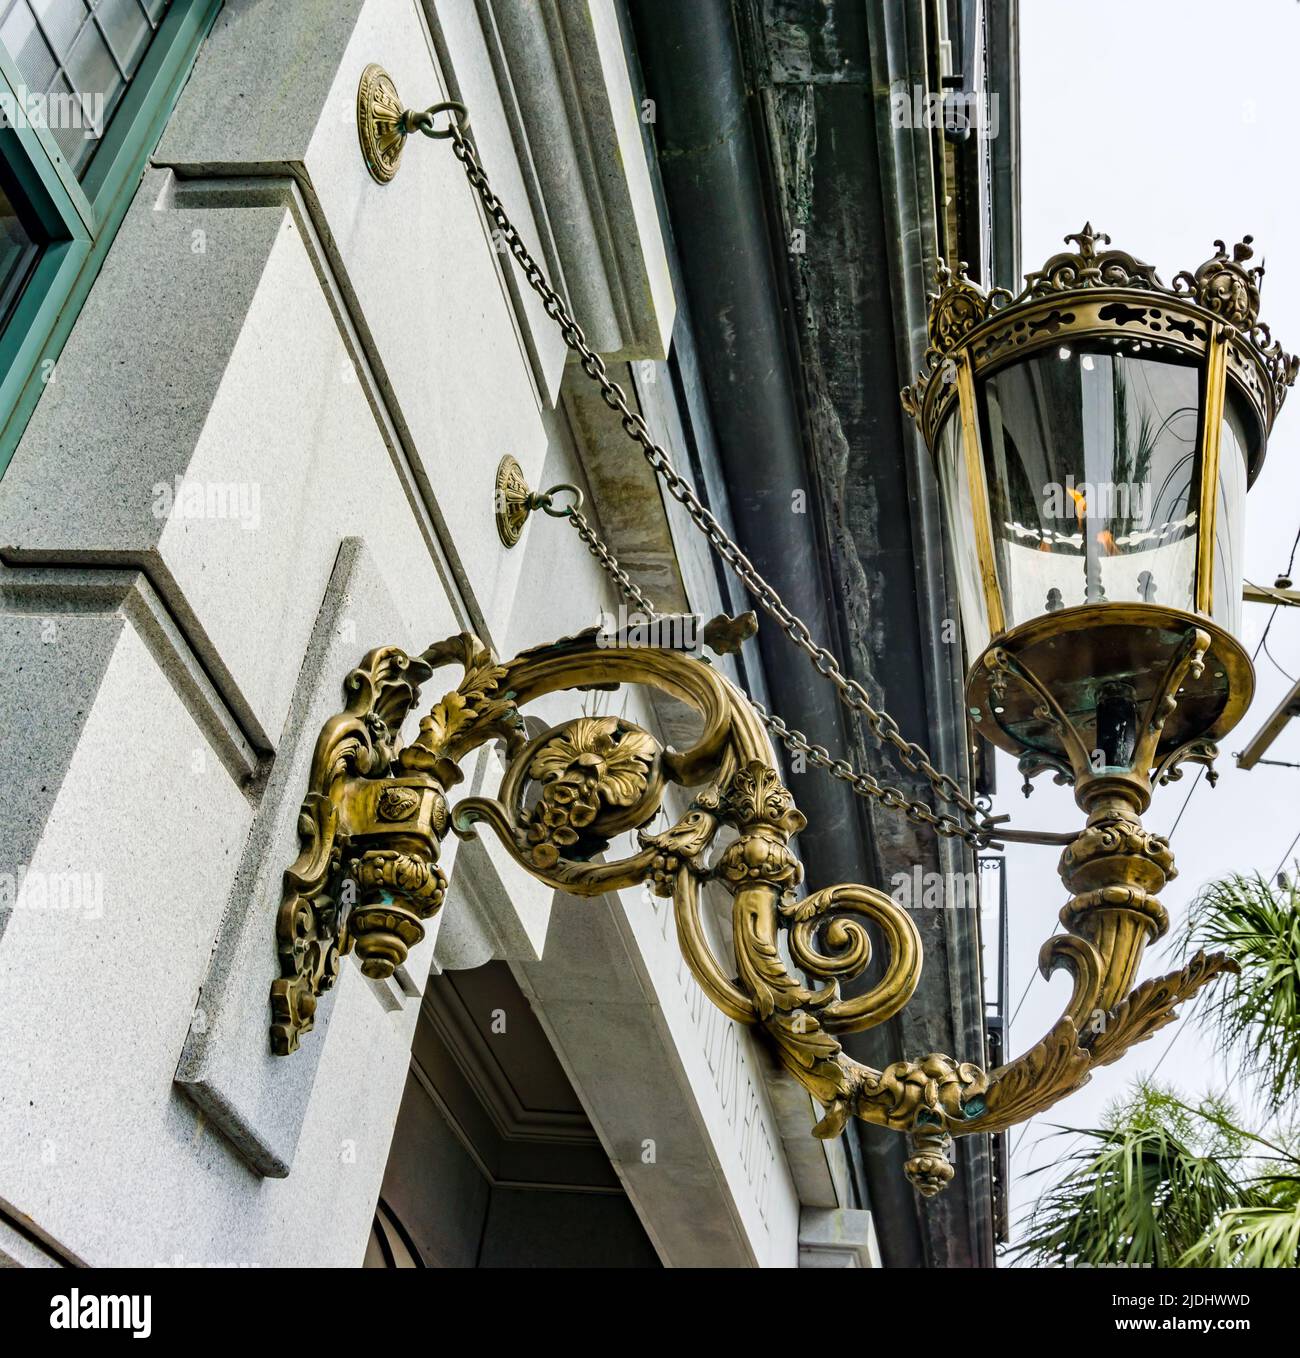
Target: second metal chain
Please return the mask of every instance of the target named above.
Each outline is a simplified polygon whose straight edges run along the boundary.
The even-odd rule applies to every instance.
[[[842,705],[863,717],[878,740],[893,747],[902,766],[927,778],[940,798],[958,807],[969,822],[978,823],[982,813],[952,776],[936,768],[922,745],[905,739],[891,714],[874,706],[860,682],[845,674],[832,651],[815,641],[806,623],[792,612],[673,466],[667,453],[651,436],[642,416],[632,409],[622,388],[608,377],[605,361],[588,345],[584,333],[527,248],[490,185],[460,122],[455,116],[448,130],[454,154],[462,163],[469,182],[533,291],[541,298],[546,314],[557,322],[566,345],[580,357],[583,371],[598,385],[607,407],[619,414],[624,432],[637,444],[674,499],[678,501],[768,615],[835,687]],[[949,816],[936,816],[927,806],[924,819],[942,832],[982,845],[984,837]],[[821,747],[810,745],[800,736],[801,752],[847,781],[872,778],[856,771],[848,778]],[[888,806],[908,811],[925,804],[912,801],[897,789],[883,789],[875,783],[876,792]],[[580,514],[574,524],[598,559],[614,561],[603,544],[594,548],[595,535]],[[780,724],[787,736],[798,736]],[[624,581],[628,577],[613,563]],[[647,608],[642,595],[636,602]]]
[[[882,806],[899,811],[912,823],[930,827],[941,836],[960,838],[977,850],[985,846],[986,837],[962,824],[955,816],[936,812],[924,803],[911,799],[900,789],[880,782],[845,759],[835,759],[824,746],[811,742],[802,731],[790,727],[780,718],[750,696],[749,702],[768,731],[793,755],[806,758],[810,763],[850,786],[857,796],[879,802]],[[576,505],[557,515],[569,519],[578,535],[624,597],[653,620],[658,613],[645,594],[630,578],[608,546],[600,537]]]

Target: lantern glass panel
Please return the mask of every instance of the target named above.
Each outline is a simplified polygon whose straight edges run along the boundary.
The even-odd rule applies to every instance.
[[[945,517],[954,559],[959,606],[970,657],[978,655],[988,643],[990,636],[988,612],[974,539],[974,515],[964,457],[964,443],[960,419],[955,411],[946,422],[939,437],[938,463]]]
[[[1234,636],[1240,637],[1242,624],[1242,580],[1244,571],[1245,499],[1247,491],[1247,458],[1250,445],[1248,431],[1253,425],[1253,417],[1247,414],[1245,403],[1232,386],[1228,386],[1221,435],[1218,498],[1215,526],[1214,570],[1211,615],[1213,620]]]
[[[1064,346],[1028,357],[989,376],[981,383],[981,419],[996,563],[1008,628],[1062,608],[1109,602],[1148,602],[1191,612],[1195,605],[1198,511],[1197,467],[1200,372],[1193,364],[1109,349]]]

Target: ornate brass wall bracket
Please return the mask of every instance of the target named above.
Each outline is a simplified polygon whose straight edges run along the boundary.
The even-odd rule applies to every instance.
[[[1076,981],[1068,1010],[1041,1043],[992,1073],[938,1052],[876,1070],[848,1057],[840,1038],[886,1021],[910,1000],[921,976],[920,935],[907,912],[878,889],[848,883],[797,896],[803,869],[789,842],[806,823],[780,779],[764,728],[748,699],[710,664],[675,651],[605,644],[595,629],[499,662],[466,633],[412,657],[393,647],[371,651],[346,682],[348,706],[321,731],[300,823],[302,853],[286,874],[286,899],[277,924],[283,976],[272,986],[272,1048],[282,1054],[295,1050],[344,954],[355,949],[367,975],[386,976],[424,935],[424,923],[441,905],[445,884],[436,859],[449,823],[446,792],[460,780],[459,761],[485,741],[503,739],[510,759],[497,796],[461,799],[449,827],[466,838],[485,825],[531,876],[574,895],[593,896],[643,883],[671,901],[682,955],[708,998],[733,1020],[760,1028],[782,1064],[825,1109],[813,1133],[834,1138],[852,1116],[914,1137],[907,1175],[924,1195],[939,1191],[952,1176],[946,1153],[952,1135],[1001,1129],[1045,1109],[1172,1018],[1175,1005],[1232,963],[1199,956],[1181,971],[1129,990],[1146,942],[1166,928],[1156,893],[1174,872],[1167,844],[1141,829],[1129,783],[1099,778],[1091,784],[1089,825],[1062,854],[1061,874],[1074,893],[1061,916],[1068,933],[1045,944],[1041,969],[1068,968]],[[691,706],[700,716],[700,736],[687,751],[665,748],[649,731],[621,717],[575,717],[525,741],[519,709],[555,691],[624,683],[652,686]],[[454,661],[465,670],[459,685],[435,704],[409,747],[398,732],[434,670]],[[721,958],[708,941],[700,906],[709,883],[731,896],[732,948]],[[647,831],[671,783],[693,791],[686,814],[664,831]],[[880,979],[860,993],[845,991],[872,960],[873,934],[887,956]],[[630,854],[606,860],[616,837],[636,834]]]
[[[344,682],[348,700],[344,711],[328,721],[317,739],[307,795],[297,822],[301,852],[285,874],[285,898],[276,920],[281,977],[272,984],[272,1050],[283,1056],[297,1050],[301,1036],[312,1029],[319,996],[334,984],[342,956],[356,949],[364,975],[388,977],[424,936],[424,924],[442,905],[447,881],[438,865],[439,847],[448,827],[447,789],[462,780],[457,761],[483,740],[502,737],[511,749],[523,743],[522,725],[512,704],[495,693],[502,670],[474,637],[464,633],[413,658],[395,646],[371,650]],[[420,721],[419,736],[407,747],[401,744],[400,729],[434,669],[455,659],[465,667],[464,680]]]
[[[797,897],[802,868],[789,843],[805,822],[782,784],[757,711],[723,678],[699,660],[584,634],[497,663],[469,636],[411,659],[400,652],[372,652],[409,669],[387,718],[351,705],[322,736],[279,930],[283,975],[273,992],[275,1050],[291,1051],[350,947],[373,976],[399,963],[443,898],[436,862],[456,761],[484,740],[504,733],[512,759],[497,797],[462,800],[451,827],[464,836],[485,823],[526,871],[554,887],[587,896],[644,883],[672,901],[682,953],[706,995],[733,1020],[761,1027],[781,1062],[825,1109],[813,1132],[833,1138],[853,1116],[912,1137],[907,1176],[927,1196],[951,1180],[951,1136],[1004,1129],[1047,1108],[1172,1019],[1176,1005],[1233,963],[1199,954],[1184,969],[1132,989],[1145,946],[1168,928],[1158,893],[1175,873],[1168,844],[1141,827],[1153,782],[1177,778],[1184,761],[1208,762],[1249,701],[1254,673],[1240,644],[1212,622],[1219,424],[1229,383],[1254,417],[1245,458],[1253,478],[1276,414],[1300,367],[1258,320],[1260,267],[1249,268],[1250,237],[1165,287],[1152,269],[1086,225],[1013,296],[942,268],[930,313],[925,369],[902,396],[932,450],[956,407],[987,630],[993,641],[968,678],[968,714],[989,740],[1021,755],[1026,775],[1048,768],[1074,787],[1088,826],[1064,847],[1059,871],[1072,894],[1060,916],[1067,932],[1043,945],[1041,971],[1069,970],[1075,983],[1067,1010],[1037,1046],[993,1072],[938,1052],[876,1070],[846,1056],[839,1036],[883,1022],[907,1003],[920,978],[920,939],[908,913],[876,889],[845,884]],[[1001,369],[1071,341],[1206,367],[1194,616],[1157,606],[1153,577],[1139,578],[1141,604],[1108,604],[1099,589],[1067,609],[1054,586],[1046,611],[1008,629],[979,435],[980,384]],[[403,111],[390,82],[372,67],[363,79],[357,110],[368,167],[378,180],[392,178],[405,135],[445,137],[516,262],[630,438],[770,615],[835,685],[843,701],[971,824],[859,776],[854,787],[967,844],[988,844],[1000,817],[976,823],[979,808],[871,703],[717,525],[632,407],[507,217],[468,139],[466,109],[457,103]],[[684,753],[661,747],[649,732],[619,718],[576,718],[522,744],[517,708],[543,693],[648,683],[697,708],[704,726],[699,742]],[[498,533],[511,546],[533,508],[565,514],[628,599],[644,599],[574,506],[558,511],[504,461],[496,483]],[[427,671],[457,655],[467,676],[434,710],[411,750],[401,750],[395,733]],[[732,896],[732,956],[723,962],[705,937],[699,899],[710,883]],[[670,783],[693,790],[689,811],[667,831],[646,831]],[[883,975],[865,992],[844,991],[869,965],[873,932],[889,951]],[[1069,633],[1086,636],[1089,664],[1072,656],[1054,668],[1047,654]],[[378,827],[379,807],[411,807],[407,828]],[[633,830],[639,847],[626,858],[602,861],[615,838]],[[814,752],[803,736],[768,717],[788,749]],[[1074,718],[1082,711],[1096,716],[1091,743]],[[1009,830],[1004,837],[1043,842],[1053,836]],[[365,892],[352,906],[339,881]]]

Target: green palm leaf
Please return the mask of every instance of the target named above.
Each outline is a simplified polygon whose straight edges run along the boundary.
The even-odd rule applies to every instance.
[[[1290,1107],[1300,1083],[1300,904],[1295,888],[1274,890],[1259,873],[1248,875],[1236,874],[1204,887],[1192,904],[1180,940],[1187,951],[1208,948],[1227,950],[1241,965],[1240,976],[1228,978],[1209,991],[1197,1015],[1198,1021],[1217,1031],[1222,1046],[1240,1056],[1245,1072],[1258,1078],[1273,1113]]]
[[[1065,1158],[1070,1170],[1040,1198],[1022,1225],[1022,1237],[1013,1254],[1042,1265],[1130,1265],[1175,1266],[1201,1243],[1225,1213],[1257,1204],[1251,1185],[1241,1183],[1233,1173],[1232,1142],[1217,1121],[1205,1118],[1167,1091],[1141,1083],[1130,1099],[1114,1108],[1100,1128],[1062,1130],[1084,1136],[1085,1144]]]

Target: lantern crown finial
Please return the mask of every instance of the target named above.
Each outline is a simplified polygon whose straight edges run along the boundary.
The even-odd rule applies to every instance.
[[[1095,252],[1095,242],[1099,240],[1104,244],[1109,244],[1111,239],[1108,234],[1096,232],[1090,222],[1086,222],[1079,233],[1068,234],[1063,238],[1066,243],[1075,242],[1079,243],[1081,254],[1092,256]]]
[[[1097,245],[1110,246],[1112,240],[1107,233],[1096,231],[1090,222],[1086,222],[1081,230],[1063,237],[1066,244],[1074,243],[1078,248],[1053,255],[1040,270],[1026,275],[1025,288],[1015,301],[1027,300],[1051,294],[1093,287],[1160,289],[1164,287],[1153,266],[1120,249],[1097,249]]]
[[[1233,354],[1228,374],[1254,405],[1262,432],[1267,433],[1300,369],[1300,360],[1284,351],[1259,318],[1263,263],[1254,264],[1254,238],[1247,233],[1230,251],[1223,240],[1215,240],[1215,253],[1192,273],[1182,271],[1166,286],[1153,266],[1112,245],[1110,236],[1087,221],[1080,230],[1063,237],[1067,246],[1025,276],[1023,289],[1016,295],[1001,287],[986,291],[970,278],[964,261],[953,271],[942,259],[937,263],[934,291],[929,294],[928,341],[922,373],[901,393],[904,409],[919,422],[930,445],[953,398],[953,383],[933,380],[936,373],[949,374],[958,351],[967,351],[977,369],[1000,365],[1011,353],[1080,339],[1199,357],[1206,352],[1215,322],[1228,328]],[[1117,292],[1136,294],[1129,297],[1105,296]]]
[[[1229,260],[1224,240],[1215,240],[1215,254],[1200,265],[1194,273],[1181,272],[1174,279],[1175,289],[1185,289],[1193,295],[1198,303],[1238,328],[1248,330],[1259,326],[1260,284],[1265,272],[1263,263],[1247,269],[1246,262],[1253,258],[1253,236],[1247,234],[1233,249],[1233,255]]]

